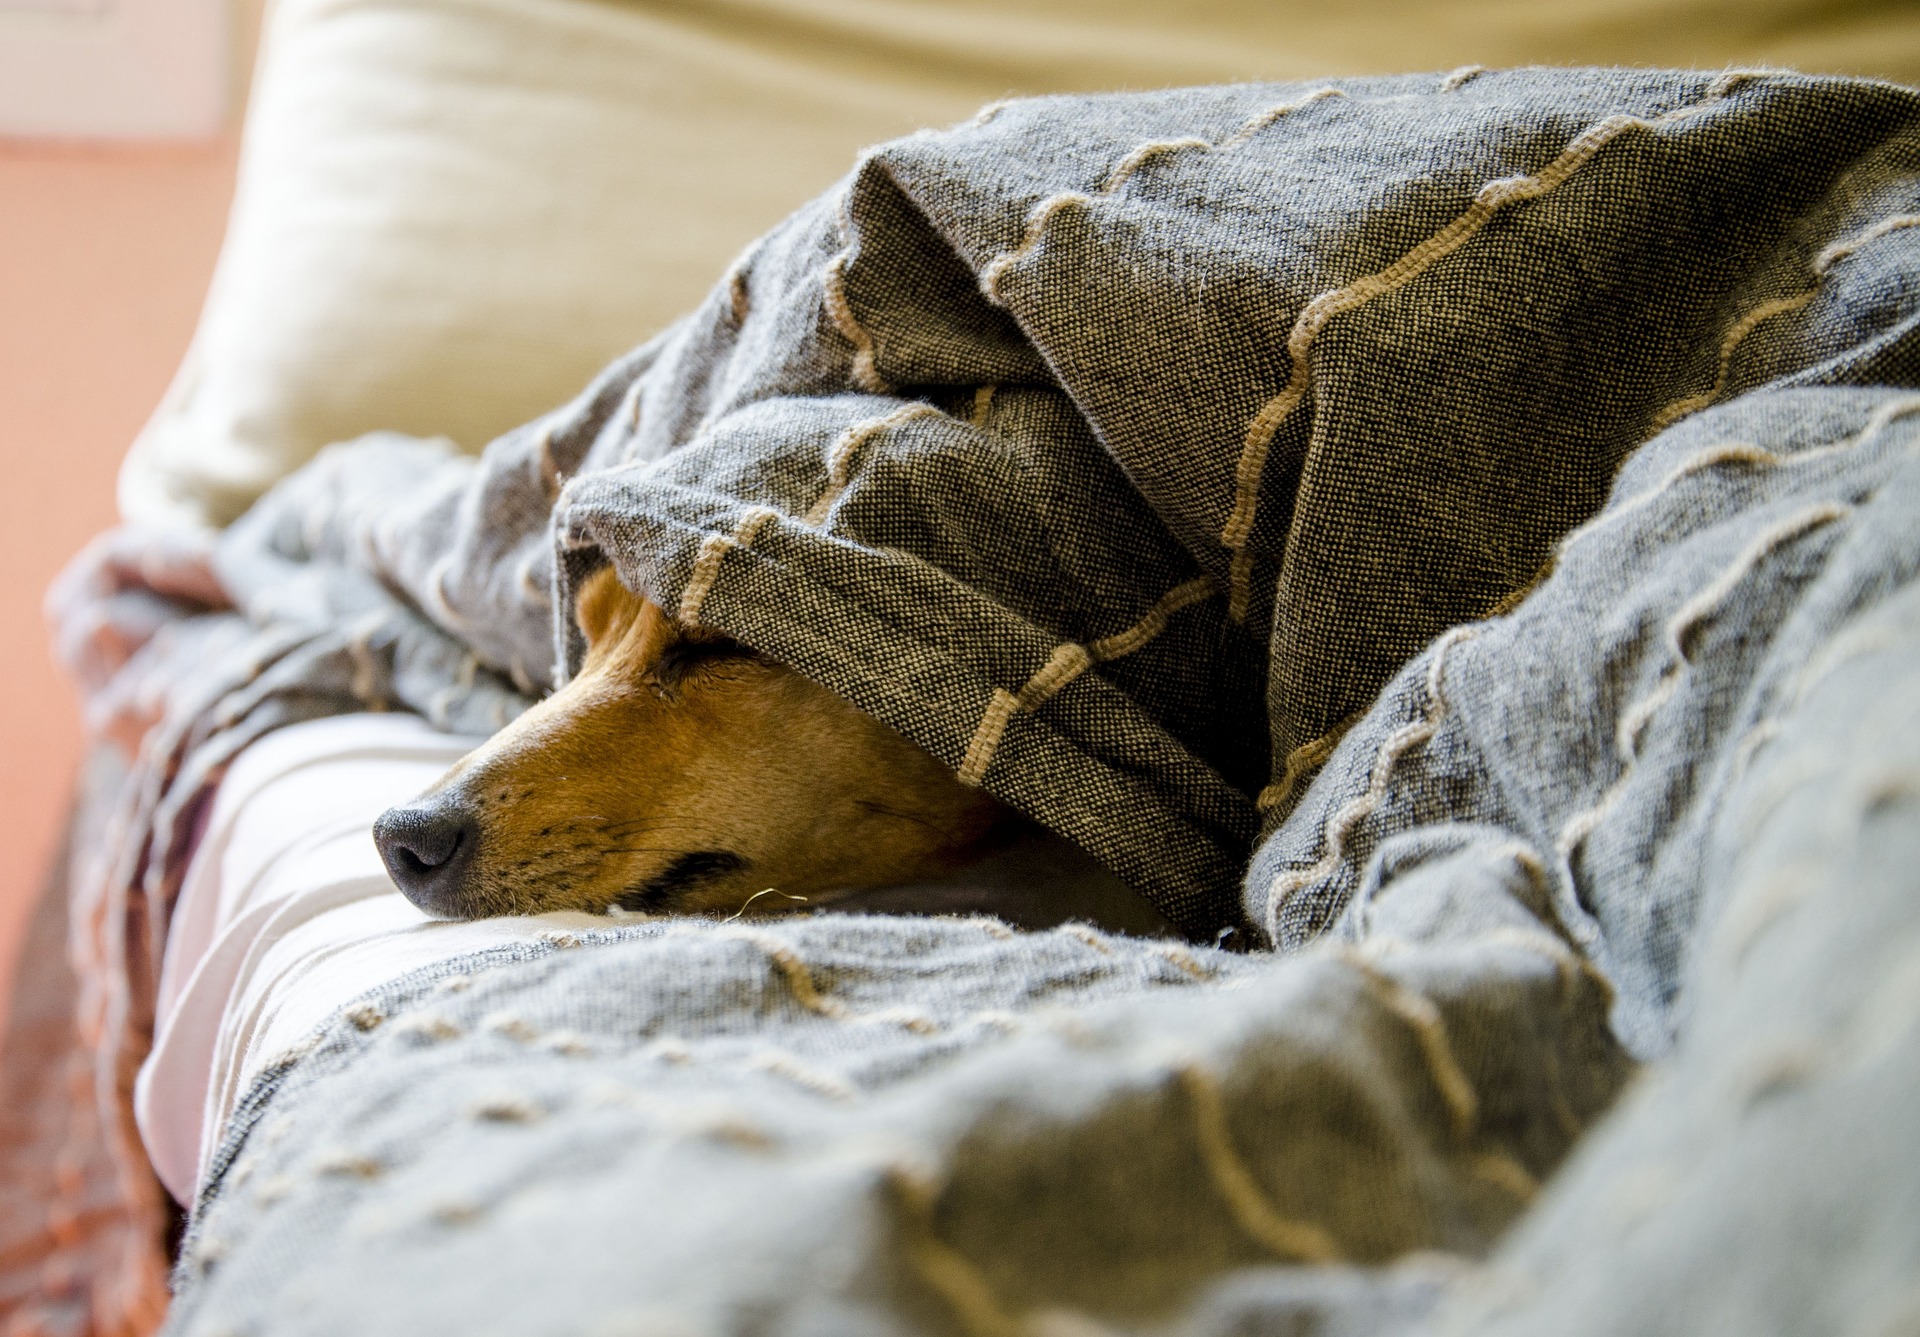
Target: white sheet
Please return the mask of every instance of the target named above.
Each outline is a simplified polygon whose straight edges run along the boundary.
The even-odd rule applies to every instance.
[[[181,1202],[192,1202],[229,1113],[260,1071],[314,1032],[355,997],[434,961],[567,928],[606,927],[606,919],[576,913],[455,923],[430,920],[403,898],[387,876],[371,838],[370,825],[385,808],[419,792],[480,740],[439,734],[415,716],[363,714],[314,721],[270,734],[235,761],[215,800],[209,826],[190,866],[175,911],[159,986],[156,1040],[136,1086],[136,1111],[143,1141],[164,1185]]]

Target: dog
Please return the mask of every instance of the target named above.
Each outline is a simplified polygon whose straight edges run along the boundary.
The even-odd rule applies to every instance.
[[[761,913],[816,907],[854,890],[940,880],[1021,825],[1000,802],[962,783],[930,754],[817,684],[722,635],[678,625],[657,604],[626,589],[609,567],[582,582],[573,610],[589,647],[579,675],[460,762],[416,801],[384,812],[372,832],[382,859],[403,895],[430,916],[461,919],[567,910],[595,913]]]

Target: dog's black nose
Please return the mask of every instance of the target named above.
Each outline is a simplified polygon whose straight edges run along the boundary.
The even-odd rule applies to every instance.
[[[464,907],[462,893],[479,845],[479,823],[463,805],[443,797],[388,809],[373,825],[373,838],[391,877],[408,900],[429,914],[446,918],[467,917],[471,912]]]

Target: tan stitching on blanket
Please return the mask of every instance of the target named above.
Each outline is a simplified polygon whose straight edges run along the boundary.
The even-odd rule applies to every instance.
[[[1282,1217],[1273,1207],[1234,1147],[1219,1086],[1212,1076],[1195,1065],[1185,1065],[1177,1072],[1191,1104],[1202,1159],[1240,1229],[1278,1257],[1290,1261],[1327,1264],[1343,1261],[1343,1255],[1335,1239],[1319,1224]]]
[[[1114,635],[1091,642],[1088,647],[1094,662],[1104,662],[1134,653],[1165,631],[1173,614],[1215,595],[1219,587],[1211,577],[1202,576],[1176,587],[1155,604],[1134,626]]]
[[[829,449],[827,463],[828,485],[804,517],[804,523],[814,527],[822,523],[850,484],[852,464],[861,447],[882,432],[922,417],[944,417],[940,410],[924,403],[914,402],[899,407],[886,414],[856,424],[848,428]]]
[[[1019,697],[996,687],[970,741],[956,776],[962,783],[976,787],[980,784],[1012,716],[1019,708]]]
[[[456,559],[454,553],[447,553],[438,559],[430,569],[425,584],[425,590],[430,606],[429,610],[447,629],[459,632],[465,630],[470,624],[455,608],[446,588],[446,583]]]
[[[1615,996],[1613,982],[1588,958],[1572,949],[1559,937],[1542,929],[1529,929],[1507,924],[1480,935],[1479,941],[1512,947],[1546,957],[1554,963],[1560,981],[1562,1006],[1570,1005],[1574,998],[1574,986],[1583,976],[1598,990],[1605,1007],[1610,1007]],[[1547,887],[1545,870],[1531,850],[1526,849],[1526,868],[1538,887]]]
[[[557,496],[566,479],[552,453],[554,428],[550,425],[543,428],[536,439],[535,462],[540,484],[544,494],[550,501]],[[638,416],[638,403],[642,382],[637,378],[627,397],[632,405],[630,412],[636,423]]]
[[[1026,1028],[1026,1020],[1018,1015],[1005,1009],[993,1008],[973,1012],[962,1018],[962,1024],[971,1023],[991,1028],[1006,1034],[1016,1033]]]
[[[509,655],[508,673],[515,690],[524,696],[532,697],[538,694],[538,688],[516,650]]]
[[[1269,886],[1268,926],[1271,936],[1278,940],[1279,914],[1288,901],[1303,888],[1331,874],[1338,867],[1350,835],[1385,801],[1392,769],[1407,753],[1424,746],[1438,731],[1450,708],[1444,692],[1445,663],[1454,647],[1480,634],[1476,626],[1459,626],[1448,631],[1435,641],[1426,681],[1427,706],[1421,719],[1399,728],[1383,742],[1375,758],[1367,789],[1332,813],[1326,822],[1322,857],[1310,866],[1286,870],[1276,875]]]
[[[1483,1153],[1473,1157],[1469,1164],[1474,1176],[1504,1191],[1524,1205],[1532,1202],[1539,1192],[1539,1181],[1512,1156],[1502,1153]]]
[[[793,950],[777,940],[761,934],[741,932],[720,935],[752,944],[767,956],[784,978],[795,1000],[805,1009],[823,1017],[835,1020],[848,1020],[854,1015],[843,1003],[820,993],[807,965]]]
[[[1833,244],[1821,252],[1814,262],[1815,273],[1823,275],[1836,263],[1849,257],[1861,248],[1895,231],[1920,225],[1920,214],[1900,214],[1883,219],[1856,236]]]
[[[1712,385],[1708,390],[1673,401],[1653,416],[1652,427],[1655,432],[1661,431],[1680,419],[1712,404],[1726,391],[1730,383],[1732,362],[1739,345],[1755,329],[1767,320],[1800,310],[1809,304],[1817,294],[1817,289],[1809,289],[1793,296],[1770,300],[1753,307],[1730,326],[1720,345],[1716,374]]]
[[[694,1053],[684,1040],[676,1036],[669,1035],[658,1038],[642,1052],[661,1062],[676,1066],[682,1066],[692,1063]]]
[[[385,1014],[376,1007],[369,1004],[355,1007],[342,1014],[349,1023],[362,1032],[372,1031],[381,1025],[386,1019]]]
[[[1165,944],[1154,947],[1154,951],[1183,972],[1198,980],[1210,980],[1215,978],[1218,972],[1202,964],[1189,950],[1176,944]]]
[[[1281,775],[1261,790],[1256,801],[1256,808],[1264,813],[1279,809],[1291,801],[1295,789],[1304,778],[1316,771],[1330,758],[1340,742],[1365,712],[1358,712],[1347,717],[1324,734],[1291,750],[1284,761]]]
[[[1043,666],[1015,694],[996,687],[970,741],[957,775],[963,784],[979,786],[1014,715],[1034,711],[1091,667],[1136,652],[1165,631],[1173,615],[1218,593],[1218,585],[1210,576],[1200,576],[1170,590],[1135,624],[1119,633],[1084,644],[1068,642],[1056,646]]]
[[[1117,190],[1139,169],[1155,158],[1187,149],[1208,149],[1213,146],[1209,141],[1189,136],[1180,138],[1147,142],[1132,150],[1111,173],[1096,193],[1100,195],[1110,194]]]
[[[850,250],[840,252],[829,261],[826,272],[824,294],[827,309],[841,333],[853,345],[854,353],[851,370],[851,379],[857,388],[876,394],[888,393],[891,387],[877,370],[873,337],[855,317],[845,290],[845,268],[852,254]]]
[[[448,727],[454,703],[471,693],[476,681],[480,666],[477,655],[469,652],[462,660],[451,682],[434,693],[425,706],[427,717],[436,727],[444,729]]]
[[[1675,422],[1716,402],[1726,391],[1730,383],[1732,360],[1741,342],[1766,320],[1803,309],[1819,294],[1820,284],[1834,265],[1874,241],[1900,229],[1920,225],[1920,214],[1889,216],[1854,236],[1830,245],[1817,256],[1811,265],[1817,283],[1801,293],[1760,303],[1734,321],[1721,343],[1715,380],[1710,390],[1674,401],[1655,415],[1651,425],[1657,433]]]
[[[992,384],[986,384],[978,387],[975,392],[969,421],[975,428],[984,429],[987,425],[997,387]]]
[[[429,1042],[440,1042],[458,1038],[464,1033],[457,1025],[446,1018],[435,1014],[415,1014],[404,1018],[393,1027],[395,1033],[416,1037]]]
[[[1475,64],[1469,64],[1460,67],[1447,74],[1440,84],[1438,91],[1445,92],[1455,91],[1488,71],[1486,66]]]
[[[313,1172],[318,1176],[369,1180],[377,1178],[383,1173],[383,1167],[376,1159],[344,1149],[332,1149],[321,1154],[313,1164]]]
[[[722,560],[729,548],[750,546],[767,523],[776,518],[777,512],[766,506],[753,506],[744,511],[731,534],[710,534],[704,539],[697,555],[692,574],[683,591],[677,614],[678,620],[685,625],[696,625],[704,601],[717,578]]]
[[[999,100],[985,105],[971,118],[962,124],[968,126],[983,126],[995,119],[1010,105],[1010,100]]]
[[[643,389],[647,382],[645,376],[636,376],[635,385],[629,397],[629,410],[626,429],[630,436],[636,436],[641,424],[645,399]],[[629,461],[638,442],[635,440],[628,442],[625,453]]]
[[[517,565],[515,580],[519,590],[539,607],[551,606],[551,592],[548,581],[534,579],[534,573],[539,561],[540,554],[536,551],[531,553]]]
[[[1693,661],[1687,641],[1696,630],[1717,613],[1724,602],[1760,561],[1781,545],[1849,514],[1852,508],[1841,502],[1821,502],[1764,530],[1745,547],[1730,566],[1679,609],[1669,623],[1664,638],[1670,663],[1655,687],[1623,714],[1616,732],[1616,747],[1622,761],[1630,763],[1637,753],[1639,740],[1648,722],[1678,690]]]
[[[1342,90],[1325,86],[1303,98],[1262,111],[1243,123],[1233,134],[1217,143],[1194,137],[1149,141],[1130,151],[1092,195],[1077,191],[1064,191],[1039,201],[1029,213],[1020,240],[1013,248],[994,257],[981,271],[980,286],[984,295],[997,305],[1005,305],[998,288],[1004,273],[1038,249],[1047,226],[1056,215],[1070,206],[1089,204],[1118,190],[1130,177],[1155,158],[1183,150],[1219,151],[1240,147],[1260,131],[1282,117],[1328,97],[1346,97]]]
[[[856,1088],[838,1078],[808,1066],[792,1055],[773,1049],[762,1049],[748,1061],[754,1069],[782,1077],[794,1083],[831,1099],[844,1101],[856,1099],[859,1093]]]
[[[1793,74],[1791,69],[1768,67],[1750,67],[1746,68],[1731,68],[1722,72],[1709,86],[1703,95],[1703,104],[1729,95],[1748,82],[1781,74]],[[1671,117],[1679,113],[1667,113]]]
[[[984,295],[997,305],[1005,305],[998,291],[999,281],[1007,270],[1024,259],[1040,245],[1047,224],[1058,214],[1070,206],[1090,204],[1093,197],[1080,192],[1064,192],[1042,200],[1029,215],[1022,239],[1014,248],[997,256],[986,265],[981,272],[980,285]]]
[[[729,310],[732,321],[736,328],[744,325],[751,311],[751,302],[746,271],[746,257],[742,256],[730,269],[726,280],[729,297]]]
[[[1229,611],[1234,621],[1243,621],[1249,609],[1252,560],[1249,545],[1257,511],[1258,491],[1267,458],[1277,431],[1307,397],[1311,382],[1309,355],[1314,338],[1333,319],[1405,286],[1476,236],[1499,212],[1510,205],[1543,197],[1568,180],[1606,145],[1631,129],[1654,129],[1700,113],[1731,90],[1734,75],[1723,75],[1709,88],[1701,101],[1650,119],[1621,115],[1602,119],[1575,137],[1553,161],[1534,175],[1498,178],[1482,185],[1469,206],[1449,224],[1385,268],[1315,297],[1300,312],[1286,342],[1292,368],[1286,386],[1263,404],[1250,421],[1234,471],[1235,499],[1219,541],[1231,553]]]
[[[1795,673],[1784,694],[1787,712],[1796,710],[1803,705],[1812,692],[1834,674],[1860,659],[1891,650],[1904,643],[1904,637],[1897,631],[1882,623],[1861,629],[1856,626],[1830,640]],[[1784,721],[1778,716],[1756,723],[1741,745],[1742,754],[1758,747],[1784,729]],[[1736,757],[1735,774],[1744,768],[1745,757]],[[1920,409],[1920,399],[1911,400],[1913,408]],[[1762,735],[1756,742],[1754,735]]]
[[[387,614],[383,611],[376,611],[356,621],[346,638],[346,648],[353,667],[349,690],[353,697],[370,711],[383,713],[388,707],[387,699],[379,692],[380,675],[378,662],[371,648],[371,640],[387,626]]]
[[[840,239],[843,249],[828,261],[824,275],[823,296],[827,311],[842,335],[852,346],[854,353],[850,377],[857,388],[876,394],[888,393],[892,388],[877,370],[875,345],[871,334],[861,323],[853,311],[846,290],[846,267],[851,261],[853,246],[853,227],[851,215],[851,186],[841,194],[838,213]]]
[[[1056,1307],[1027,1313],[1023,1319],[1023,1331],[1027,1337],[1124,1337],[1118,1331],[1105,1325],[1080,1310]]]
[[[1623,769],[1594,806],[1571,817],[1562,829],[1555,845],[1563,861],[1570,861],[1574,852],[1605,818],[1634,777],[1641,737],[1649,721],[1678,693],[1693,666],[1691,635],[1719,612],[1723,604],[1764,558],[1781,546],[1849,514],[1852,507],[1832,501],[1819,503],[1764,529],[1744,547],[1729,566],[1678,609],[1665,628],[1663,639],[1668,663],[1653,687],[1624,711],[1616,727],[1615,748]]]
[[[914,1034],[929,1035],[938,1033],[942,1028],[934,1018],[916,1009],[903,1005],[898,1005],[860,1014],[857,1019],[866,1023],[889,1025],[896,1025]]]
[[[1599,530],[1659,499],[1669,488],[1688,477],[1725,464],[1738,464],[1761,468],[1797,466],[1862,448],[1894,421],[1920,411],[1920,396],[1909,396],[1889,402],[1875,411],[1857,434],[1828,445],[1791,453],[1778,453],[1745,443],[1723,443],[1706,449],[1678,465],[1652,487],[1603,512],[1563,537],[1557,549],[1562,560],[1570,548]]]
[[[510,1092],[496,1092],[483,1097],[470,1108],[470,1116],[477,1121],[507,1124],[525,1125],[540,1121],[545,1113],[541,1106],[529,1098]]]
[[[1757,752],[1785,730],[1785,718],[1801,707],[1814,689],[1835,673],[1862,657],[1887,651],[1901,642],[1899,636],[1882,625],[1863,632],[1845,633],[1824,645],[1793,677],[1775,714],[1757,721],[1737,743],[1729,770],[1734,781],[1743,777]],[[1912,397],[1883,407],[1854,441],[1840,443],[1841,447],[1853,445],[1897,418],[1920,410],[1920,397]],[[1816,453],[1826,453],[1837,448],[1829,446]]]
[[[541,1038],[541,1032],[522,1017],[502,1010],[490,1012],[482,1018],[480,1023],[483,1029],[521,1043],[529,1044]]]
[[[576,1031],[562,1028],[547,1035],[544,1041],[544,1046],[553,1053],[569,1057],[588,1057],[594,1052],[593,1047],[587,1037]]]
[[[1757,722],[1740,740],[1736,746],[1729,767],[1729,780],[1736,783],[1744,777],[1758,751],[1779,736],[1784,727],[1781,721],[1775,718],[1766,718]]]
[[[1062,935],[1074,938],[1105,956],[1113,956],[1113,949],[1101,934],[1086,924],[1075,922],[1061,924],[1056,931]]]
[[[1347,98],[1347,94],[1337,87],[1323,86],[1294,102],[1278,104],[1253,115],[1231,135],[1213,147],[1216,151],[1241,147],[1262,131],[1284,117],[1328,98]]]
[[[1585,524],[1565,535],[1558,546],[1559,560],[1563,560],[1570,549],[1593,533],[1659,499],[1669,488],[1695,474],[1729,464],[1771,467],[1787,458],[1753,445],[1742,443],[1723,443],[1709,448],[1677,465],[1653,487],[1599,514]]]
[[[1479,1113],[1478,1096],[1455,1054],[1442,1015],[1432,1000],[1389,976],[1356,951],[1336,948],[1333,955],[1361,975],[1370,995],[1414,1031],[1431,1078],[1450,1115],[1453,1137],[1462,1144],[1471,1138]]]
[[[1008,1314],[982,1273],[973,1263],[938,1236],[935,1214],[938,1191],[925,1175],[904,1165],[887,1166],[886,1180],[905,1210],[908,1228],[903,1234],[907,1255],[924,1282],[947,1302],[969,1337],[1022,1337],[1022,1325]]]

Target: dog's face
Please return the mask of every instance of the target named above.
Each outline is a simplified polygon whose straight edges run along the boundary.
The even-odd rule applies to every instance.
[[[907,740],[810,681],[719,636],[679,628],[652,602],[630,594],[606,568],[583,584],[575,609],[590,649],[577,678],[464,759],[418,800],[383,814],[373,830],[380,852],[401,891],[430,915],[455,918],[561,910],[762,914],[817,905],[830,892],[911,881],[947,872],[985,837],[1005,810]]]

